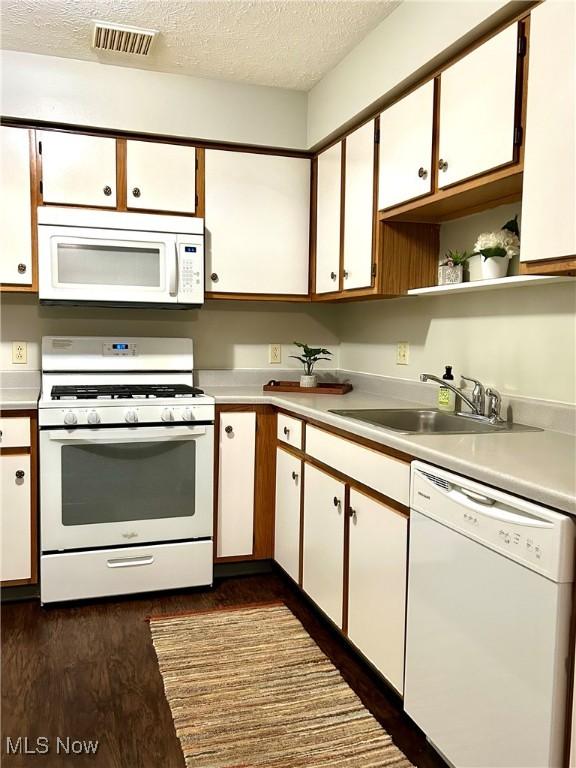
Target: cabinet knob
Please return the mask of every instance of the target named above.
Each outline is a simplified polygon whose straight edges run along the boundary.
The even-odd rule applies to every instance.
[[[283,429],[283,434],[286,436],[288,436],[290,432],[290,430],[289,428],[285,426]]]
[[[213,272],[210,276],[211,281],[215,282],[216,284],[219,280],[219,277],[217,273]]]
[[[423,167],[420,167],[418,171],[418,174],[419,178],[424,179],[426,179],[428,175],[428,171]]]
[[[298,473],[297,473],[294,471],[292,471],[292,478],[295,482],[298,478]]]
[[[448,162],[445,160],[441,158],[438,163],[438,169],[442,171],[446,171],[448,168]]]
[[[333,503],[335,507],[339,507],[340,505],[340,501],[336,495],[333,499]]]
[[[344,269],[343,274],[344,279],[347,279],[349,277],[349,273],[346,269],[345,271]]]
[[[112,194],[112,190],[111,187],[107,185],[103,188],[103,192],[105,196],[109,196]]]
[[[229,425],[225,427],[225,431],[227,434],[231,434],[233,431],[233,427],[230,425]]]
[[[348,510],[349,517],[353,519],[353,521],[356,521],[357,513],[355,509],[349,508],[349,512]]]
[[[16,478],[20,480],[24,478],[25,476],[25,472],[22,470],[17,470],[15,473]]]
[[[26,273],[27,269],[27,268],[26,264],[22,263],[19,263],[17,269],[18,273],[22,274]]]
[[[134,187],[132,191],[132,194],[135,198],[139,198],[141,194],[141,192],[140,188],[136,187]]]
[[[333,281],[337,279],[337,275],[336,273],[332,271],[330,274],[330,276]]]

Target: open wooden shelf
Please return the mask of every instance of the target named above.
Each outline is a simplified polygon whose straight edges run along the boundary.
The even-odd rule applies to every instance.
[[[520,163],[509,167],[495,171],[487,175],[459,184],[447,189],[441,189],[434,193],[388,210],[379,211],[378,216],[380,221],[392,221],[436,223],[466,216],[484,210],[520,200],[522,196],[523,172]]]
[[[559,283],[564,282],[575,281],[576,278],[561,276],[520,275],[490,280],[478,280],[456,284],[432,286],[431,287],[412,289],[406,293],[410,296],[423,296],[465,293],[510,288],[515,288]]]

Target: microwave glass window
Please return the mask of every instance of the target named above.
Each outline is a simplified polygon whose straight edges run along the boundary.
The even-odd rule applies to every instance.
[[[111,245],[64,243],[57,243],[58,284],[62,285],[71,284],[145,287],[158,289],[162,287],[162,273],[161,269],[163,246],[150,247],[136,246],[132,247]]]
[[[164,442],[149,442],[65,445],[62,449],[62,523],[66,526],[110,523],[136,520],[187,517],[195,515],[195,492],[196,442],[188,440]]]

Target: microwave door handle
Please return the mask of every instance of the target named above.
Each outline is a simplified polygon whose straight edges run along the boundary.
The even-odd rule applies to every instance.
[[[178,293],[178,246],[176,241],[174,244],[174,258],[170,272],[169,279],[169,293],[171,297],[176,297]]]

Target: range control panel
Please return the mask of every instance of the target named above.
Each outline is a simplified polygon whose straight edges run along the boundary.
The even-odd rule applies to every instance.
[[[136,356],[137,352],[137,344],[132,342],[123,342],[120,341],[116,342],[105,342],[102,346],[102,353],[106,356]]]
[[[187,424],[195,422],[213,422],[215,415],[214,405],[209,404],[195,405],[189,404],[175,405],[171,404],[138,406],[130,404],[92,407],[54,408],[39,409],[39,427],[67,427],[71,429],[79,427],[118,426],[132,426],[150,424]]]

